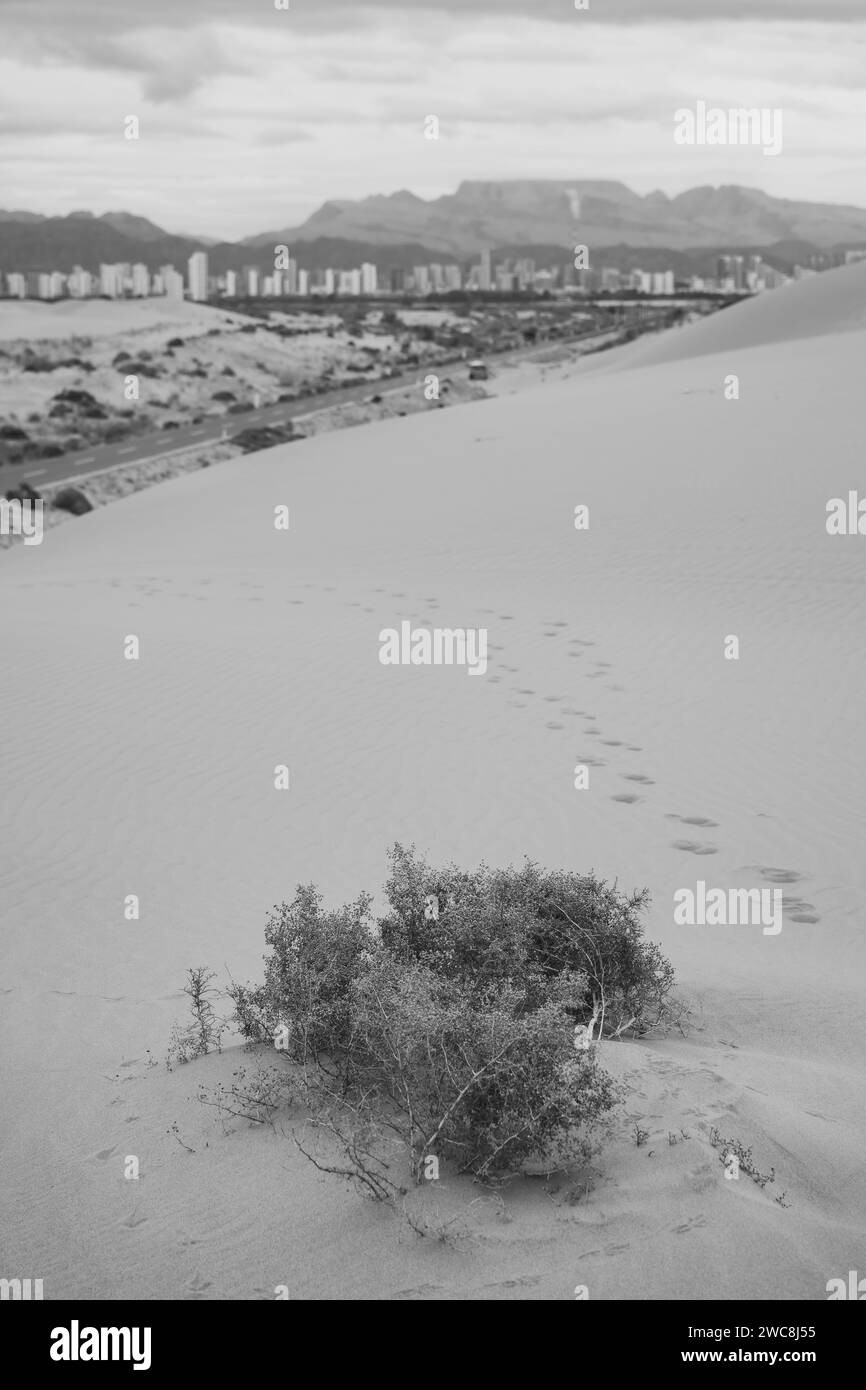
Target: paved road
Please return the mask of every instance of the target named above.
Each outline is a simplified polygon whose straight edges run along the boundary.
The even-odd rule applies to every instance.
[[[21,479],[38,488],[101,470],[162,457],[169,452],[220,440],[225,432],[228,441],[243,430],[264,425],[286,424],[293,419],[336,404],[360,400],[375,394],[384,395],[423,379],[416,367],[411,373],[377,382],[366,381],[294,401],[266,406],[240,414],[222,414],[204,418],[196,425],[187,423],[174,430],[159,430],[133,438],[94,446],[58,457],[7,465],[0,470],[0,492]],[[442,377],[466,369],[462,364],[440,364],[438,370]]]
[[[198,425],[187,423],[174,430],[159,430],[134,438],[94,446],[61,457],[29,461],[24,464],[8,464],[0,469],[0,494],[17,481],[27,481],[37,489],[98,471],[159,458],[178,450],[231,438],[245,429],[266,425],[286,424],[291,420],[337,404],[360,400],[375,394],[384,396],[416,383],[421,391],[426,373],[435,372],[441,379],[466,375],[466,362],[462,360],[417,367],[402,375],[375,382],[366,381],[290,402],[265,406],[239,414],[221,414],[203,418]],[[600,331],[596,328],[575,335],[567,340],[555,340],[523,349],[512,349],[501,355],[490,353],[485,355],[492,368],[523,358],[527,359],[558,346],[566,347],[584,338],[616,336],[614,330]]]

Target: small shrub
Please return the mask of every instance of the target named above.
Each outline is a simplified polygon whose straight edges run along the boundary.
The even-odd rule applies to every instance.
[[[204,966],[188,969],[184,992],[190,1000],[191,1021],[185,1026],[176,1024],[173,1028],[168,1050],[167,1065],[170,1069],[176,1063],[184,1063],[215,1050],[220,1051],[222,1026],[217,1017],[213,1004],[214,991],[210,983],[216,976]]]

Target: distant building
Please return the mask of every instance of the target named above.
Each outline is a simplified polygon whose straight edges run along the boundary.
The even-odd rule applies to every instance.
[[[16,297],[21,299],[25,298],[27,290],[26,279],[24,274],[13,272],[7,275],[7,284],[8,292],[11,297]]]
[[[489,248],[485,248],[481,253],[477,279],[478,289],[482,291],[490,290],[492,282],[491,273],[491,252]]]
[[[363,263],[361,267],[361,293],[365,295],[376,295],[378,287],[378,273],[376,265],[372,263]]]
[[[75,266],[69,276],[67,282],[67,289],[70,296],[76,298],[90,297],[93,293],[94,280],[92,274],[79,266]]]
[[[236,271],[232,270],[227,270],[225,277],[225,296],[229,298],[233,298],[237,297],[238,276]]]
[[[183,276],[170,264],[162,267],[160,271],[163,291],[166,297],[173,299],[180,300],[184,299],[184,283]]]
[[[100,294],[112,298],[118,298],[122,293],[122,281],[120,269],[117,265],[100,264]]]
[[[204,251],[197,251],[188,259],[188,272],[189,294],[191,299],[197,302],[203,302],[207,300],[208,294],[208,257]]]
[[[258,297],[260,291],[259,287],[260,283],[260,274],[258,268],[253,266],[248,266],[243,268],[242,274],[243,278],[243,293],[252,298]]]
[[[305,269],[298,269],[298,294],[303,297],[309,296],[309,271]]]
[[[132,266],[132,294],[136,297],[147,297],[150,293],[150,273],[148,267],[142,263],[138,263]]]

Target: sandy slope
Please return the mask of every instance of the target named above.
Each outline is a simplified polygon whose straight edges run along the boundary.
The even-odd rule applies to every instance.
[[[863,650],[865,540],[825,535],[825,501],[862,481],[862,373],[866,332],[845,332],[637,370],[613,372],[458,409],[331,434],[175,480],[49,533],[44,544],[5,555],[5,788],[12,813],[5,832],[3,1189],[4,1273],[45,1278],[46,1297],[269,1298],[280,1283],[296,1297],[569,1299],[579,1283],[595,1298],[823,1297],[827,1279],[864,1266],[864,1061]],[[423,1199],[464,1214],[469,1233],[456,1251],[416,1240],[394,1218],[313,1172],[287,1138],[240,1125],[225,1133],[194,1093],[250,1059],[235,1050],[168,1074],[147,1064],[147,1049],[163,1056],[185,967],[203,960],[242,979],[259,974],[265,910],[311,878],[336,902],[382,884],[385,847],[396,838],[463,862],[537,859],[651,887],[650,933],[669,951],[698,1014],[689,1038],[605,1045],[607,1065],[630,1084],[630,1096],[585,1197],[529,1178],[497,1201],[449,1179]],[[488,628],[495,659],[483,681],[456,669],[390,669],[378,665],[378,631],[401,621]],[[673,925],[673,893],[703,877],[713,886],[784,886],[784,931]],[[714,1123],[778,1173],[774,1187],[728,1181],[707,1136]],[[591,790],[573,790],[572,768],[593,757]],[[741,401],[725,402],[720,386],[729,371],[741,375]],[[292,791],[272,790],[273,766],[291,765]],[[291,505],[291,533],[273,531],[272,508]],[[125,894],[141,895],[141,921],[123,921]],[[141,661],[121,659],[125,634],[141,637]],[[591,506],[591,531],[573,530],[573,507]],[[740,636],[740,662],[723,661],[723,640]],[[123,1157],[140,1158],[140,1181],[123,1179]],[[629,1136],[635,1120],[651,1137],[639,1149]]]

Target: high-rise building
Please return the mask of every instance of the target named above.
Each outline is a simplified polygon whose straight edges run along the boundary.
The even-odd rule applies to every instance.
[[[237,295],[237,287],[238,277],[236,271],[231,269],[226,271],[225,282],[225,296],[229,298],[235,298]]]
[[[308,297],[309,293],[309,271],[305,269],[299,269],[298,274],[298,294],[303,297]]]
[[[451,264],[445,267],[445,286],[446,290],[455,290],[459,291],[462,287],[462,277],[459,265],[455,264]]]
[[[119,265],[100,264],[100,295],[115,299],[122,294],[122,280]]]
[[[8,273],[7,280],[7,284],[8,292],[11,297],[16,297],[21,299],[25,298],[27,290],[26,278],[23,274],[16,272]]]
[[[412,267],[412,288],[415,293],[421,295],[426,295],[430,289],[430,283],[429,272],[426,265]]]
[[[298,291],[298,262],[290,257],[287,270],[284,277],[284,293],[291,295],[297,295]]]
[[[180,300],[184,299],[184,280],[182,275],[174,269],[173,264],[161,267],[161,274],[163,290],[166,297]]]
[[[150,273],[146,264],[138,263],[132,266],[132,294],[136,297],[147,297],[150,292]]]
[[[491,252],[489,248],[485,248],[481,252],[477,281],[479,290],[483,291],[490,290],[492,281],[491,272]]]
[[[378,278],[378,274],[376,265],[372,263],[362,263],[361,270],[361,293],[365,295],[375,295],[377,292]]]
[[[79,266],[75,266],[69,276],[67,282],[67,288],[70,296],[76,298],[85,298],[93,294],[93,277],[90,272]]]
[[[196,251],[188,260],[188,277],[190,298],[197,302],[203,302],[207,300],[208,294],[208,257],[204,251]]]

